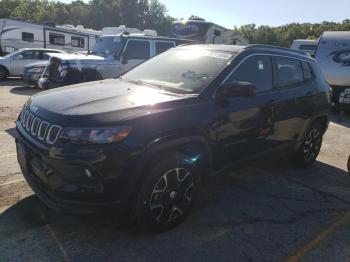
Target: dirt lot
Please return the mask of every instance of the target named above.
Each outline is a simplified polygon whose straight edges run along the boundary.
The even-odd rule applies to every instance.
[[[335,115],[325,138],[321,153],[316,164],[311,168],[302,170],[294,168],[287,159],[266,159],[251,163],[217,178],[213,184],[203,188],[200,201],[193,213],[186,222],[174,230],[157,235],[138,233],[127,221],[117,220],[113,215],[73,216],[54,213],[42,205],[23,180],[16,158],[14,139],[15,134],[14,122],[23,104],[29,96],[36,92],[15,79],[0,83],[0,142],[2,154],[0,164],[0,261],[22,260],[27,261],[156,261],[299,261],[350,261],[350,177],[345,170],[347,158],[350,153],[350,118],[346,117],[345,122],[338,122]]]

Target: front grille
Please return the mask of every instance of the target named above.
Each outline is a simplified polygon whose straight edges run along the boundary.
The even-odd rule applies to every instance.
[[[55,143],[57,140],[61,130],[62,130],[62,127],[55,125],[51,124],[48,122],[38,117],[31,113],[29,109],[25,108],[24,108],[21,113],[20,115],[20,119],[19,119],[22,126],[29,134],[34,137],[41,141],[51,145]]]

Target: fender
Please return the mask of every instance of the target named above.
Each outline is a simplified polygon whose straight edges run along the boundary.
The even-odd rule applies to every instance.
[[[211,175],[212,167],[212,156],[209,144],[207,140],[204,136],[198,135],[192,135],[194,136],[179,137],[173,138],[168,137],[161,139],[157,139],[150,143],[142,154],[142,156],[135,165],[137,167],[131,170],[130,177],[128,183],[125,187],[125,199],[121,202],[128,203],[132,199],[133,193],[137,191],[141,182],[145,176],[144,170],[147,165],[156,155],[164,153],[169,150],[180,150],[181,152],[190,156],[191,150],[187,151],[185,150],[186,148],[193,149],[192,152],[199,151],[203,153],[203,157],[194,159],[194,163],[198,161],[200,171],[202,175],[201,179],[205,185]]]

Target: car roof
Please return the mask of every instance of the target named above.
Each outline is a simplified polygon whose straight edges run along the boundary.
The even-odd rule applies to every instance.
[[[49,51],[58,52],[65,53],[65,51],[57,49],[53,49],[41,48],[23,48],[18,51],[29,50],[44,51]]]
[[[282,47],[266,45],[262,45],[256,44],[244,46],[233,45],[213,44],[208,45],[206,44],[199,45],[183,45],[176,48],[177,49],[199,49],[217,51],[221,52],[240,53],[246,51],[254,51],[267,54],[276,55],[289,56],[297,58],[306,60],[315,61],[310,55],[305,52],[300,51]]]

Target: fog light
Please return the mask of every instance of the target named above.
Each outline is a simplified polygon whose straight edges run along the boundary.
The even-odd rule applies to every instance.
[[[89,169],[85,169],[85,173],[87,177],[91,178],[92,176],[92,175]]]

